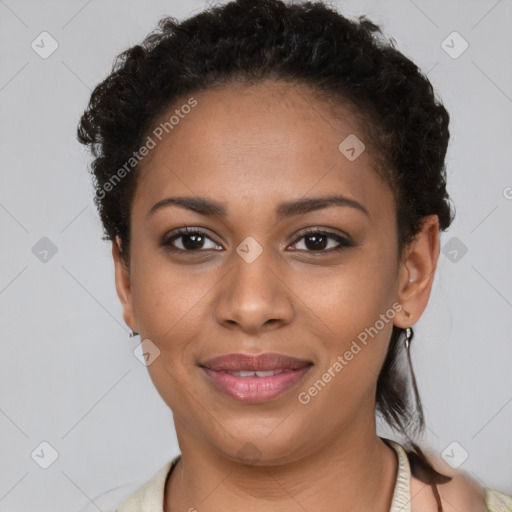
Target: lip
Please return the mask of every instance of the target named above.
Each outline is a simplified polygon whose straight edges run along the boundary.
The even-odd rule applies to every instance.
[[[214,371],[254,371],[289,370],[296,370],[312,364],[310,361],[296,358],[278,353],[251,354],[235,353],[221,356],[210,359],[199,365]]]
[[[297,385],[311,369],[313,363],[309,361],[295,358],[277,353],[266,353],[257,355],[237,354],[229,354],[208,360],[200,364],[201,369],[215,387],[226,395],[238,401],[249,403],[261,403],[276,398]],[[233,375],[227,372],[239,372],[242,371],[281,371],[275,375],[262,377],[254,376],[244,377]]]

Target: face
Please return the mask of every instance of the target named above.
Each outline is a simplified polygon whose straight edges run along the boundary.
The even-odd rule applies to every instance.
[[[406,327],[419,317],[428,299],[437,251],[436,223],[405,262],[398,258],[395,208],[391,189],[376,175],[368,148],[358,156],[340,143],[353,134],[364,143],[365,135],[348,112],[337,117],[306,88],[269,82],[263,85],[243,88],[231,86],[194,95],[197,104],[160,140],[141,163],[141,173],[131,213],[131,268],[124,269],[115,243],[116,284],[127,324],[139,333],[150,354],[149,374],[160,395],[173,411],[178,438],[232,459],[252,457],[268,464],[295,460],[338,438],[375,435],[374,419],[376,379],[384,360],[393,324]]]

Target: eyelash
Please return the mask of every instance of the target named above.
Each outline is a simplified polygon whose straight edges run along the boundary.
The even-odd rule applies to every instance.
[[[301,239],[316,235],[320,235],[335,240],[340,246],[330,249],[308,250],[299,249],[296,251],[314,253],[328,253],[341,251],[354,245],[350,240],[337,234],[313,228],[301,233],[299,237],[294,241],[292,245],[296,245]],[[187,235],[202,235],[218,245],[215,241],[204,232],[198,229],[185,227],[177,229],[172,235],[164,237],[161,245],[171,252],[194,253],[204,252],[213,249],[206,249],[188,250],[174,247],[172,244],[175,240]]]

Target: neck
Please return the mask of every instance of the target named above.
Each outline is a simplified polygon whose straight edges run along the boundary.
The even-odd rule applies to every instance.
[[[375,417],[367,428],[355,428],[330,442],[316,447],[309,453],[284,464],[246,465],[228,458],[206,446],[198,438],[194,438],[175,417],[175,423],[182,456],[166,485],[165,500],[165,512],[196,510],[210,512],[226,509],[240,509],[248,512],[265,510],[284,512],[302,510],[321,510],[327,512],[357,510],[371,510],[375,512],[389,512],[396,480],[398,465],[396,452],[375,435]]]

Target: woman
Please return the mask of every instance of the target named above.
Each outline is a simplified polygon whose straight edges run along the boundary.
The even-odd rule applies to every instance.
[[[79,141],[92,147],[97,206],[114,256],[116,285],[126,323],[141,337],[142,354],[155,387],[172,411],[181,453],[117,510],[121,512],[252,510],[472,511],[512,510],[512,498],[482,485],[435,457],[425,454],[412,439],[425,425],[409,356],[413,327],[427,307],[439,254],[439,231],[447,229],[454,218],[447,191],[444,159],[449,138],[449,116],[420,69],[380,36],[380,29],[364,17],[350,21],[322,3],[290,5],[274,0],[239,0],[207,10],[181,23],[166,17],[144,42],[119,55],[112,74],[95,89],[78,128]],[[408,441],[403,443],[376,436],[376,411]],[[410,401],[408,370],[415,396],[415,412]]]

